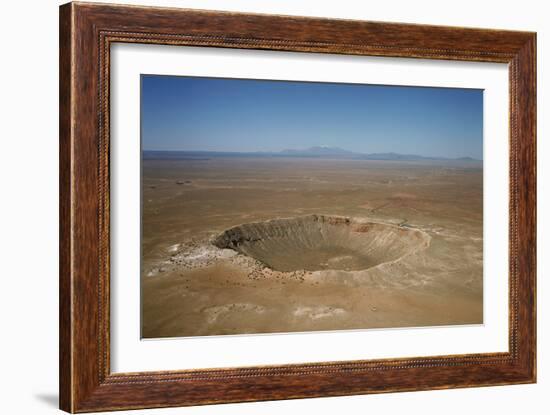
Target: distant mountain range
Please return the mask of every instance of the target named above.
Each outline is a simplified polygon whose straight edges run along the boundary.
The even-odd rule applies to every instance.
[[[480,160],[469,157],[451,158],[424,156],[412,154],[402,154],[393,152],[383,153],[360,153],[354,152],[337,147],[319,146],[316,146],[304,149],[287,149],[277,152],[229,152],[207,151],[144,151],[144,159],[155,159],[159,158],[180,159],[203,159],[211,157],[289,157],[339,159],[369,160],[392,161],[418,161],[441,160],[471,162],[480,162]]]
[[[301,150],[289,149],[282,150],[279,154],[282,154],[290,156],[309,157],[320,157],[343,158],[347,158],[369,160],[390,160],[404,161],[427,160],[446,160],[469,161],[480,161],[470,157],[453,158],[435,157],[424,156],[412,154],[402,154],[393,152],[381,153],[358,153],[336,147],[316,146]]]

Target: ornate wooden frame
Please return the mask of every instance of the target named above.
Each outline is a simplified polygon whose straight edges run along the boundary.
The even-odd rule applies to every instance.
[[[60,408],[69,412],[79,412],[342,395],[524,383],[536,382],[536,318],[535,314],[536,224],[536,33],[280,16],[97,4],[70,3],[60,7]],[[110,373],[109,337],[109,68],[110,46],[114,42],[123,42],[273,50],[508,63],[510,88],[510,189],[509,352],[398,359],[311,363],[276,366],[137,373]]]

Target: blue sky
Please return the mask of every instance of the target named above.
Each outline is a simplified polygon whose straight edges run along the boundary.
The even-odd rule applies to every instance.
[[[142,146],[144,150],[225,151],[279,151],[285,149],[300,149],[316,146],[330,146],[363,153],[391,152],[455,158],[468,157],[483,159],[483,90],[438,88],[299,82],[142,75],[141,100]]]

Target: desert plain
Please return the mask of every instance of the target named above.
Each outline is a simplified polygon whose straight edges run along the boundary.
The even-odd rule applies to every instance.
[[[149,338],[345,330],[475,324],[483,324],[483,171],[481,162],[453,160],[399,161],[330,159],[290,157],[221,157],[143,158],[142,163],[142,225],[141,302],[142,338]]]

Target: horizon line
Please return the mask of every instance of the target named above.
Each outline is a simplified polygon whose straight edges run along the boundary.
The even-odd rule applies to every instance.
[[[401,153],[393,151],[379,152],[369,153],[352,151],[337,147],[323,146],[314,146],[308,148],[296,149],[286,148],[282,150],[265,150],[245,151],[217,150],[201,150],[163,149],[142,149],[141,152],[177,152],[200,153],[217,153],[240,154],[280,154],[287,150],[296,151],[306,151],[315,148],[336,149],[341,150],[353,155],[370,155],[393,154],[404,156],[413,156],[426,158],[454,160],[465,159],[470,159],[476,161],[483,161],[483,158],[479,158],[468,156],[451,157],[445,156],[435,156],[407,153]]]

